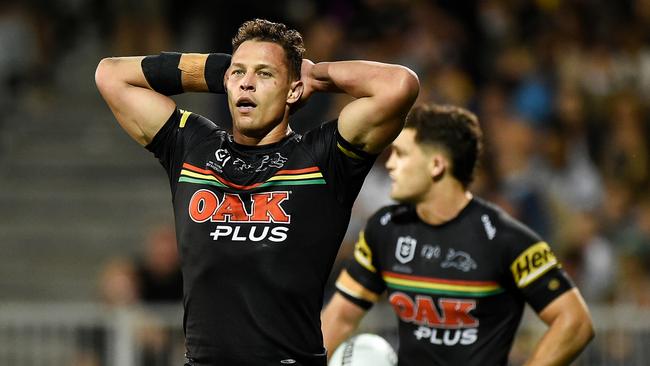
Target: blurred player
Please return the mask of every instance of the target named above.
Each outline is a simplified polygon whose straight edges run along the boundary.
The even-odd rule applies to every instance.
[[[188,365],[326,365],[326,357],[320,327],[323,289],[348,223],[352,204],[377,154],[398,135],[406,115],[418,93],[419,85],[416,75],[405,67],[364,61],[314,63],[302,59],[304,49],[301,35],[281,24],[258,19],[243,24],[233,39],[233,55],[164,53],[153,56],[102,59],[95,77],[99,90],[120,124],[132,138],[155,154],[169,174],[184,281],[184,323]],[[300,136],[289,129],[289,116],[315,92],[342,92],[356,98],[343,108],[338,118]],[[226,93],[233,122],[232,135],[202,116],[179,109],[169,95],[190,91]]]
[[[529,304],[549,327],[526,365],[565,365],[574,359],[593,337],[592,323],[586,306],[580,294],[562,269],[548,244],[536,234],[492,204],[472,195],[468,189],[480,151],[482,134],[476,116],[463,109],[449,106],[425,105],[415,107],[409,115],[404,129],[392,145],[392,151],[386,165],[392,179],[391,196],[401,204],[382,208],[369,219],[356,244],[353,259],[336,281],[337,291],[321,315],[326,348],[332,351],[354,331],[365,313],[385,290],[399,320],[399,365],[505,365],[525,304]]]

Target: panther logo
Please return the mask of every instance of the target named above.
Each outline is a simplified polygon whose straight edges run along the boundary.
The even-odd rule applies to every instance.
[[[470,255],[462,251],[457,251],[453,249],[449,249],[446,257],[445,261],[441,263],[441,267],[446,268],[450,268],[452,267],[460,270],[466,272],[477,268],[477,264],[470,256]]]

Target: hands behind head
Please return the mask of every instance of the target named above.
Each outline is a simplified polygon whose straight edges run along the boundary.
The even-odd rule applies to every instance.
[[[314,83],[317,81],[313,78],[312,71],[315,64],[310,60],[303,58],[301,68],[300,82],[302,82],[302,93],[299,100],[293,104],[291,110],[291,114],[295,113],[298,110],[303,107],[314,92]]]
[[[311,60],[307,59],[303,59],[301,67],[301,79],[300,79],[303,83],[304,87],[303,94],[301,99],[308,99],[315,90],[315,84],[317,81],[314,77],[313,72],[312,72],[315,65]]]

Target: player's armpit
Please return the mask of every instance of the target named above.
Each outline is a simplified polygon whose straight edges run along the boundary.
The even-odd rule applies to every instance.
[[[567,365],[578,356],[594,336],[593,324],[587,307],[577,288],[573,288],[559,296],[538,313],[539,317],[550,327],[537,345],[532,356],[526,364],[527,366],[552,365]]]

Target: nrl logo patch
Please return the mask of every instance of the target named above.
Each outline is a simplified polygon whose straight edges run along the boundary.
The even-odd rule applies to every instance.
[[[396,250],[395,255],[397,260],[403,264],[410,262],[414,258],[417,241],[416,239],[409,236],[404,237],[399,237],[397,241]]]
[[[226,149],[220,148],[215,151],[214,155],[217,161],[216,162],[210,161],[205,165],[219,173],[223,173],[223,169],[226,164],[231,158],[230,152]]]

